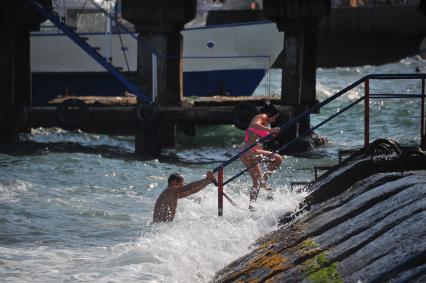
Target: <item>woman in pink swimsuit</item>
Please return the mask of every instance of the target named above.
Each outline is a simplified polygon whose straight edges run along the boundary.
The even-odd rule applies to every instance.
[[[267,180],[270,174],[282,164],[282,157],[278,154],[273,154],[269,151],[263,149],[262,145],[258,144],[240,157],[241,161],[248,167],[255,163],[259,163],[255,166],[248,170],[253,180],[253,186],[250,192],[250,202],[255,202],[260,188],[270,190],[267,184]],[[269,124],[273,123],[279,117],[279,112],[272,104],[268,104],[260,110],[260,114],[254,116],[245,134],[245,141],[242,150],[252,145],[259,138],[265,137],[270,134],[276,135],[282,130],[278,127],[270,128]],[[263,174],[259,162],[267,162],[267,172]]]

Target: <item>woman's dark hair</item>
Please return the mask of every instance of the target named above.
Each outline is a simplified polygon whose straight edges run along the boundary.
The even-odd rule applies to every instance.
[[[170,186],[171,182],[176,181],[180,181],[184,179],[184,178],[181,174],[177,173],[175,173],[171,174],[168,178],[168,183]]]
[[[259,112],[262,113],[266,114],[269,117],[271,117],[275,115],[280,113],[276,107],[273,104],[265,103],[265,105],[261,108]]]

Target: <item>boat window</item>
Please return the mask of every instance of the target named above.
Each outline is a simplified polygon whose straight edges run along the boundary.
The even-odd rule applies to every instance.
[[[214,48],[215,44],[214,42],[210,41],[208,42],[207,42],[206,46],[209,50],[210,49]]]

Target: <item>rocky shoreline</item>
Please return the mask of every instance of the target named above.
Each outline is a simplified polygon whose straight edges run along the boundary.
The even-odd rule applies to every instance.
[[[332,169],[307,188],[312,192],[301,205],[299,210],[281,218],[281,223],[277,230],[259,239],[254,250],[250,253],[235,261],[217,273],[214,282],[378,282],[426,282],[426,176],[426,154],[418,149],[408,149],[401,151],[399,147],[383,143],[356,154]]]

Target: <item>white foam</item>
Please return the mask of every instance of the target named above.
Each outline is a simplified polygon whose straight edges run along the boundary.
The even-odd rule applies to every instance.
[[[32,187],[32,184],[29,182],[21,180],[16,180],[12,182],[0,182],[0,202],[10,203],[19,201],[20,196],[24,193],[28,191],[28,189]]]
[[[262,192],[257,203],[257,210],[253,213],[248,210],[248,199],[246,190],[234,193],[228,191],[229,194],[242,208],[235,208],[225,201],[224,216],[217,217],[217,194],[215,188],[211,188],[188,199],[179,200],[177,214],[174,223],[166,224],[152,224],[152,229],[143,235],[137,242],[114,247],[113,251],[114,255],[110,262],[111,267],[115,265],[120,267],[125,274],[135,267],[148,282],[209,282],[217,271],[254,248],[252,244],[262,235],[275,229],[279,216],[286,212],[296,210],[299,201],[303,198],[303,194],[290,194],[280,187],[281,191],[276,193],[273,201],[265,201],[266,194]]]
[[[190,198],[179,201],[175,223],[143,226],[151,218],[154,201],[165,185],[168,174],[172,172],[181,172],[189,179],[196,178],[212,167],[207,165],[187,166],[161,163],[157,160],[149,162],[121,162],[83,154],[51,154],[41,157],[20,157],[18,163],[6,156],[1,173],[0,198],[6,218],[0,219],[12,233],[0,242],[0,281],[15,282],[209,282],[217,271],[253,249],[252,245],[260,236],[275,229],[279,216],[296,208],[304,194],[291,194],[281,186],[273,201],[265,201],[265,194],[260,194],[255,213],[248,212],[248,181],[237,181],[226,187],[225,191],[242,209],[233,208],[225,199],[224,217],[217,217],[217,190],[211,186]],[[401,63],[353,68],[319,69],[317,89],[319,101],[325,99],[368,73],[412,72],[417,67],[424,68],[425,61],[415,57],[402,60]],[[419,124],[415,111],[416,101],[399,103],[399,108],[387,101],[384,105],[372,103],[372,119],[377,109],[386,121],[371,119],[371,129],[373,134],[377,124],[386,128],[377,127],[377,132],[386,131],[403,141],[419,141],[417,130]],[[355,107],[353,115],[349,110],[342,121],[337,119],[317,131],[329,138],[328,146],[335,152],[337,148],[353,146],[362,142],[362,135],[355,135],[355,130],[362,132],[362,112]],[[36,129],[28,139],[43,142],[73,141],[91,145],[101,144],[116,145],[129,150],[133,148],[133,138],[125,139],[63,131],[59,129]],[[280,170],[273,174],[273,179],[285,182],[311,179],[313,175],[312,167],[317,165],[320,160],[287,158]],[[185,151],[177,151],[178,160],[194,162],[198,160],[216,161],[229,158],[228,151],[220,148],[205,151],[198,146]],[[420,86],[398,81],[370,85],[391,93],[417,93]],[[359,89],[344,98],[342,102],[321,110],[320,114],[313,115],[313,122],[320,118],[326,118],[363,94]],[[18,232],[16,219],[28,221],[26,228]],[[281,81],[277,79],[272,91],[280,93]],[[280,78],[279,71],[272,71],[272,78]],[[210,137],[214,139],[223,133],[212,132]],[[95,237],[98,228],[107,234]],[[54,171],[57,178],[48,179],[42,176],[51,176]],[[97,211],[105,212],[106,217],[96,215]],[[395,110],[389,114],[385,112],[387,108]],[[238,171],[233,166],[229,171]]]
[[[288,211],[296,210],[299,201],[305,196],[301,194],[290,194],[285,187],[277,188],[274,201],[265,201],[266,193],[261,191],[257,204],[257,211],[252,213],[248,209],[248,183],[240,182],[225,187],[226,192],[241,208],[234,208],[225,200],[223,217],[217,217],[217,192],[215,187],[211,186],[188,198],[179,200],[175,222],[168,224],[150,224],[144,228],[141,237],[111,247],[55,245],[43,246],[43,243],[0,248],[0,272],[9,281],[52,282],[66,281],[79,282],[206,282],[211,280],[217,271],[254,248],[252,244],[263,234],[276,229],[278,217]],[[151,198],[151,203],[156,199]]]

